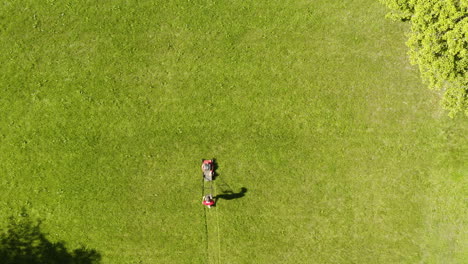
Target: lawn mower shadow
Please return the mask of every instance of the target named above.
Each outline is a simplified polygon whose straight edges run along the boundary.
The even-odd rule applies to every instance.
[[[241,192],[235,193],[231,191],[233,190],[223,191],[223,193],[219,194],[214,197],[216,203],[219,199],[230,200],[236,199],[244,197],[246,192],[247,192],[247,188],[243,187],[242,187],[240,191]]]
[[[212,159],[213,163],[213,180],[215,180],[219,174],[218,175],[217,171],[219,167],[218,164],[216,160],[216,158],[214,158]]]

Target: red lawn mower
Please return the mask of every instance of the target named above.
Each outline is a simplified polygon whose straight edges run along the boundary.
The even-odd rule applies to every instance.
[[[202,166],[201,166],[203,173],[203,177],[205,180],[206,181],[211,181],[213,180],[214,170],[214,160],[208,160],[202,159]]]

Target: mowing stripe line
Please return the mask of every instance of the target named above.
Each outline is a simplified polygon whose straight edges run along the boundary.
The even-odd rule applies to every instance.
[[[206,241],[206,259],[207,259],[206,263],[216,263],[220,264],[221,251],[220,234],[219,219],[217,207],[211,209],[204,206],[204,214]],[[203,187],[203,195],[205,195],[206,185],[212,182],[208,182],[202,181]],[[210,190],[211,188],[211,193],[215,193],[214,185],[211,183]],[[213,216],[214,213],[217,216]],[[217,249],[213,248],[217,246]],[[216,231],[217,235],[214,234]],[[216,226],[214,222],[215,222],[216,220]]]
[[[209,235],[208,228],[207,213],[207,209],[204,205],[203,208],[204,219],[205,233],[205,237],[206,241],[205,246],[206,244],[205,252],[207,263],[209,262]],[[203,196],[204,196],[205,188],[205,182],[203,178],[202,179],[201,187],[202,195]]]
[[[219,224],[219,220],[217,206],[215,208],[216,219],[217,225],[218,241],[218,264],[220,263],[221,255],[220,246],[221,248],[220,237]]]
[[[206,241],[205,246],[206,244],[205,253],[207,261],[209,261],[209,241],[208,236],[209,238],[208,229],[207,217],[206,210],[208,209],[204,208],[204,213],[205,229]]]

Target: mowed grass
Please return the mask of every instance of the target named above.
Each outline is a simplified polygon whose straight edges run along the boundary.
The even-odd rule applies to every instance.
[[[44,219],[43,225],[52,240],[64,240],[71,249],[81,245],[98,250],[103,255],[103,263],[208,263],[214,259],[222,263],[462,263],[467,257],[466,215],[468,123],[466,118],[448,119],[438,106],[439,95],[421,84],[417,70],[409,65],[406,54],[404,26],[386,20],[384,7],[372,0],[346,1],[184,1],[3,1],[0,8],[0,208],[2,220],[26,207],[32,216]],[[249,189],[243,198],[221,201],[207,213],[207,229],[201,202],[200,158],[213,158],[218,161],[217,191],[227,187],[238,193],[241,187]],[[207,250],[207,245],[220,251]]]

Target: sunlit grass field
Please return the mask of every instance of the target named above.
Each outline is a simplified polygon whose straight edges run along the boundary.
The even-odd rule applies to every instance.
[[[404,44],[406,26],[385,19],[386,9],[374,0],[308,1],[291,0],[255,1],[172,0],[168,1],[27,1],[1,1],[0,9],[0,211],[2,222],[26,208],[33,217],[40,218],[51,240],[63,240],[71,247],[85,246],[96,250],[103,256],[102,264],[164,263],[461,263],[468,258],[467,218],[468,120],[462,116],[450,120],[438,104],[440,95],[425,88],[415,67],[409,65]],[[215,191],[248,189],[244,197],[230,200],[220,199],[216,207],[206,211],[201,204],[201,182],[200,159],[213,157],[218,161]]]

